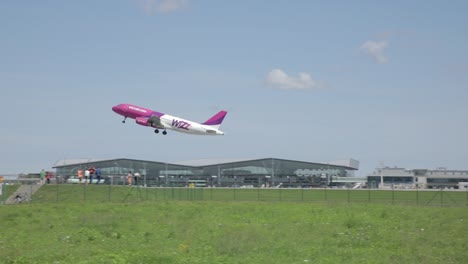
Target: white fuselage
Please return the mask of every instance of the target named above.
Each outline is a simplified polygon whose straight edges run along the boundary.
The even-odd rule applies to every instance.
[[[173,116],[166,114],[160,117],[161,121],[165,128],[173,130],[184,133],[192,134],[205,135],[223,135],[225,133],[211,126],[204,125],[199,123]]]

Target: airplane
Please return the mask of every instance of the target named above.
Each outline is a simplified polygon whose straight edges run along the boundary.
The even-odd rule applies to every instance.
[[[216,114],[203,123],[199,123],[159,112],[142,107],[130,104],[120,104],[111,108],[117,114],[124,116],[122,123],[125,123],[126,119],[129,118],[135,119],[136,123],[143,126],[147,126],[155,128],[154,132],[159,134],[159,130],[162,129],[162,135],[167,135],[166,129],[169,129],[184,133],[200,135],[225,135],[219,128],[223,120],[227,113],[226,111],[221,111]]]

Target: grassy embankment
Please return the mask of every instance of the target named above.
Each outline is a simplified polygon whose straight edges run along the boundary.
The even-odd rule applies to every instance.
[[[173,201],[161,199],[140,201],[144,193],[132,192],[122,189],[111,192],[111,200],[120,202],[107,203],[91,202],[108,199],[107,186],[92,186],[94,191],[86,193],[86,201],[76,197],[83,190],[74,186],[78,193],[68,190],[69,196],[66,200],[66,193],[60,193],[61,202],[55,202],[57,191],[54,186],[46,186],[33,197],[34,203],[4,206],[0,206],[0,218],[3,226],[0,230],[0,262],[11,263],[237,263],[464,263],[468,257],[468,211],[466,207],[436,207],[362,203],[318,203],[255,201]]]

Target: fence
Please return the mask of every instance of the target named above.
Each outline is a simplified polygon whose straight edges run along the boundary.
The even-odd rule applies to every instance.
[[[175,187],[144,187],[144,185],[133,186],[117,185],[77,184],[62,184],[53,183],[45,184],[32,195],[34,185],[22,185],[23,192],[19,194],[24,196],[24,200],[17,202],[38,203],[56,203],[75,202],[86,203],[127,202],[132,203],[150,201],[170,201],[174,200],[185,201],[253,201],[276,202],[304,202],[353,203],[400,204],[430,206],[468,206],[468,190],[449,190],[445,189],[433,190],[401,190],[395,189],[385,190],[363,189],[300,188],[296,189],[290,188],[197,188]],[[4,185],[3,195],[1,200],[4,205],[8,195],[12,195],[18,187],[17,185]]]

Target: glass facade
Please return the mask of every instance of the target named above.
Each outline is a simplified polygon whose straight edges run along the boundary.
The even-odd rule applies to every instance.
[[[128,172],[134,173],[138,172],[142,176],[141,183],[150,186],[188,186],[191,181],[204,181],[206,186],[231,187],[310,187],[328,186],[333,176],[346,177],[348,171],[356,169],[344,166],[279,159],[269,158],[234,162],[213,164],[201,166],[191,166],[168,163],[127,159],[119,159],[78,163],[56,166],[56,173],[66,179],[70,177],[76,177],[79,169],[84,170],[92,166],[101,169],[103,177],[107,179],[105,183],[120,184],[125,184],[125,178]]]

